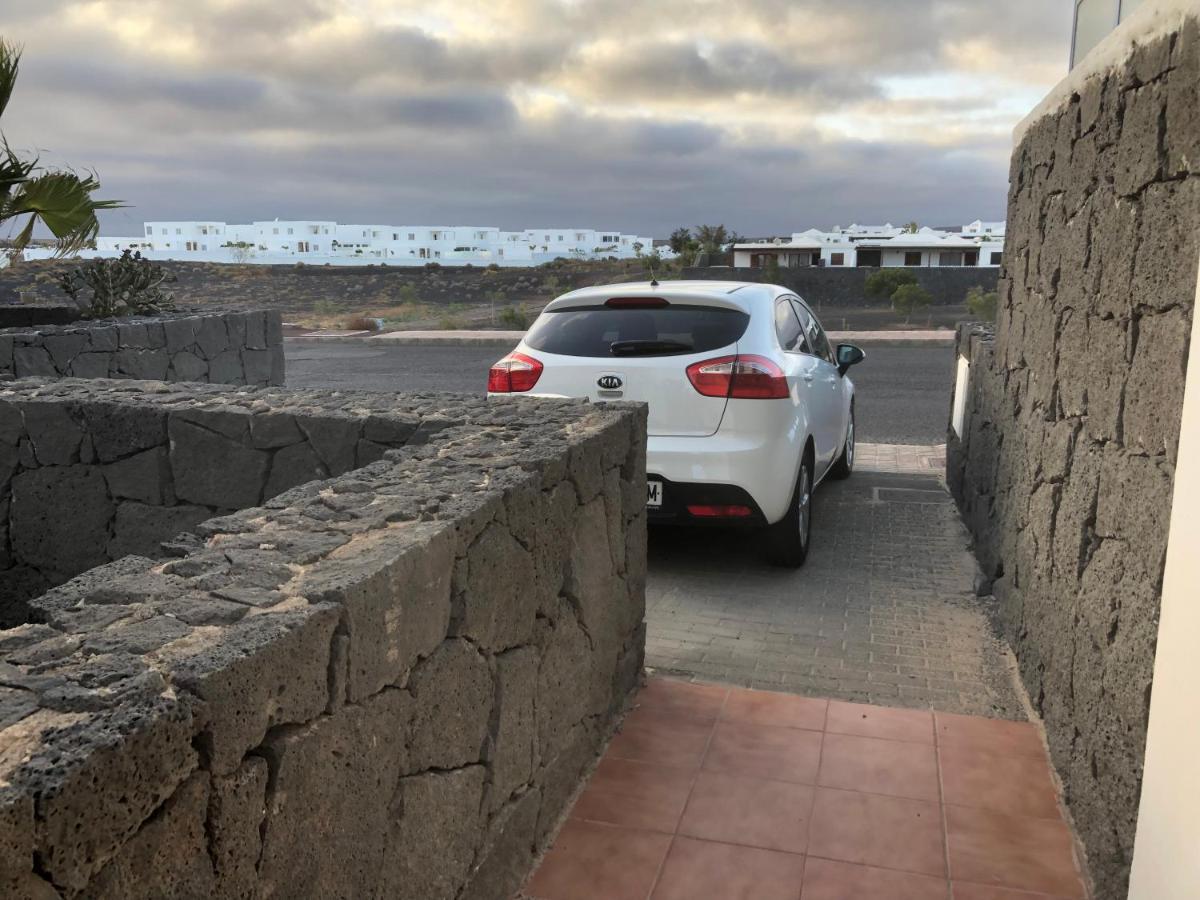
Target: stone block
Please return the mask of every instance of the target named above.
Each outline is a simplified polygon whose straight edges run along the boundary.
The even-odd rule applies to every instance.
[[[461,900],[491,900],[495,898],[514,896],[532,868],[538,817],[542,799],[539,789],[530,789],[519,795],[496,814],[489,825],[468,882],[460,896]]]
[[[165,556],[161,545],[183,532],[189,532],[202,522],[212,517],[212,512],[208,508],[185,504],[173,506],[146,505],[138,502],[127,502],[118,504],[112,526],[112,536],[107,545],[107,555],[114,560],[131,554],[155,558]]]
[[[261,831],[267,800],[268,766],[264,757],[250,755],[233,775],[212,778],[208,815],[209,848],[215,872],[215,897],[251,898],[256,896],[257,872],[256,868],[261,850]]]
[[[543,757],[543,765],[538,775],[538,786],[541,792],[541,802],[536,829],[536,842],[538,846],[544,843],[564,816],[584,773],[597,757],[600,745],[600,737],[595,728],[590,722],[582,721],[564,731],[552,754]]]
[[[218,316],[204,316],[199,318],[195,336],[195,343],[204,358],[211,361],[228,348],[228,334],[223,319]]]
[[[167,350],[173,355],[191,348],[195,343],[195,334],[199,324],[199,319],[195,317],[170,317],[162,322]]]
[[[87,896],[108,900],[153,900],[166,897],[211,897],[216,883],[208,846],[205,826],[209,799],[209,780],[207,774],[197,773],[187,780],[153,817],[125,844],[88,887]]]
[[[330,647],[339,611],[328,603],[308,607],[250,616],[214,635],[169,647],[162,655],[171,670],[173,683],[205,701],[202,738],[212,774],[228,775],[236,771],[247,751],[261,743],[269,728],[283,724],[308,722],[327,708]]]
[[[262,749],[272,769],[271,787],[262,835],[262,851],[259,866],[259,896],[290,896],[300,884],[310,896],[368,897],[381,896],[377,890],[384,867],[399,864],[384,853],[389,841],[389,802],[395,793],[404,753],[401,740],[411,701],[402,690],[386,690],[358,706],[345,706],[308,724],[274,732]]]
[[[492,677],[485,659],[467,641],[452,639],[446,641],[414,669],[408,684],[414,703],[407,741],[409,752],[405,773],[421,772],[429,768],[452,769],[480,762],[488,733],[493,701]]]
[[[294,416],[288,413],[276,412],[268,410],[254,415],[249,422],[251,440],[255,448],[268,449],[283,447],[303,441],[304,437],[296,423]]]
[[[146,325],[138,322],[119,322],[116,326],[118,347],[122,349],[138,349],[149,348],[149,340]]]
[[[1195,178],[1179,183],[1165,183],[1152,185],[1144,192],[1137,236],[1137,249],[1130,286],[1132,303],[1141,312],[1145,308],[1155,311],[1189,307],[1194,303],[1196,279],[1195,266],[1182,263],[1187,258],[1200,258],[1200,231],[1194,224],[1200,221],[1200,189]]]
[[[456,897],[466,880],[477,850],[482,842],[481,800],[486,774],[483,766],[469,766],[449,772],[429,772],[400,779],[394,803],[396,814],[388,833],[388,847],[381,879],[381,894],[399,900],[425,900],[429,898]]]
[[[338,475],[355,468],[355,449],[362,427],[359,421],[348,418],[343,418],[308,416],[296,416],[296,422],[326,466],[331,475]]]
[[[187,350],[182,350],[173,354],[171,358],[171,371],[174,376],[172,380],[183,381],[208,382],[209,365],[206,360]]]
[[[536,713],[539,661],[536,650],[532,647],[522,647],[496,656],[496,682],[494,747],[491,756],[491,779],[489,807],[494,810],[504,804],[519,789],[530,783],[538,762],[538,739]]]
[[[113,358],[113,367],[115,376],[144,380],[166,380],[171,360],[166,349],[140,349],[124,348],[117,351]]]
[[[87,329],[88,342],[87,346],[89,351],[95,352],[108,353],[116,352],[120,345],[117,325],[91,327]]]
[[[216,384],[247,384],[240,353],[237,349],[227,349],[210,358],[209,367],[209,382]]]
[[[246,349],[241,351],[240,358],[240,366],[244,373],[242,384],[265,386],[272,383],[272,353],[267,350],[256,350]]]
[[[466,636],[486,650],[503,650],[529,641],[538,607],[538,595],[529,588],[535,582],[532,556],[501,525],[494,523],[488,526],[468,550],[466,561],[468,573],[464,593],[460,601],[461,615],[456,623],[456,633]]]
[[[348,696],[355,703],[389,685],[399,683],[420,657],[427,656],[442,644],[450,622],[450,583],[453,548],[453,533],[440,524],[408,522],[359,535],[307,569],[298,581],[296,590],[313,602],[328,602],[340,604],[350,642]]]
[[[12,551],[17,559],[43,572],[49,578],[60,581],[108,561],[105,549],[114,509],[102,475],[96,468],[76,465],[53,467],[22,472],[12,479],[11,538]],[[64,516],[62,511],[70,509],[70,516]]]
[[[1197,173],[1200,168],[1200,25],[1195,18],[1189,18],[1178,35],[1173,52],[1174,69],[1169,73],[1167,80],[1167,101],[1165,119],[1166,174],[1171,177]]]
[[[79,421],[74,409],[66,403],[29,403],[23,405],[22,411],[26,430],[38,464],[45,466],[65,466],[78,461],[80,448],[84,433],[84,427]]]
[[[72,377],[85,378],[104,378],[109,377],[113,363],[113,354],[108,352],[85,352],[75,356],[67,371]]]
[[[267,348],[266,333],[266,322],[265,313],[261,311],[253,311],[246,314],[246,348],[253,350],[263,350]]]
[[[170,459],[176,495],[183,500],[198,504],[229,509],[240,509],[257,505],[262,499],[270,457],[269,453],[251,448],[205,428],[172,416],[168,428],[171,445]]]
[[[1125,445],[1152,454],[1164,454],[1173,461],[1177,452],[1190,322],[1189,310],[1174,309],[1162,313],[1142,317],[1138,323],[1137,342],[1128,376],[1122,420]]]
[[[274,497],[293,487],[315,480],[327,478],[328,473],[323,463],[311,446],[303,441],[281,448],[274,453],[270,466],[270,474],[263,494],[264,500]]]
[[[102,462],[110,462],[140,451],[167,444],[166,414],[158,410],[138,409],[112,402],[98,402],[83,405],[80,410],[86,431],[91,438],[97,458]]]
[[[52,736],[59,753],[33,756],[20,771],[21,788],[39,796],[39,855],[43,872],[56,884],[72,892],[82,892],[92,876],[101,870],[196,769],[197,759],[191,741],[193,724],[190,705],[176,700],[156,700],[148,703],[132,704],[89,717],[41,711],[21,723],[34,734],[59,728]]]
[[[1166,102],[1166,90],[1156,83],[1125,93],[1125,111],[1118,148],[1115,187],[1118,194],[1127,196],[1137,194],[1147,185],[1159,178],[1161,171],[1159,124]]]
[[[17,378],[44,376],[54,377],[60,374],[48,352],[44,347],[33,345],[18,345],[13,348],[13,370]]]
[[[103,470],[110,494],[115,498],[127,498],[149,504],[160,505],[164,502],[164,489],[169,482],[170,473],[166,447],[160,447],[134,454],[104,466]]]
[[[66,372],[73,359],[83,350],[87,343],[87,335],[82,333],[47,334],[43,339],[43,345],[49,354],[58,372]]]
[[[596,678],[588,636],[580,626],[568,602],[563,599],[552,627],[548,625],[541,644],[541,664],[539,668],[536,711],[539,743],[538,757],[548,762],[566,745],[572,728],[588,715],[592,694],[592,687]]]

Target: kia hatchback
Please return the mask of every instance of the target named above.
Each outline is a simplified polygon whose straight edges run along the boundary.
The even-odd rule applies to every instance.
[[[846,371],[865,357],[860,348],[844,343],[833,349],[812,310],[794,293],[776,285],[679,281],[590,287],[562,295],[549,304],[514,351],[496,363],[489,372],[488,395],[515,393],[560,397],[586,397],[594,401],[630,400],[648,403],[647,505],[650,522],[758,525],[765,529],[769,556],[777,564],[799,566],[806,559],[811,533],[812,490],[826,477],[847,478],[854,465],[854,386]]]

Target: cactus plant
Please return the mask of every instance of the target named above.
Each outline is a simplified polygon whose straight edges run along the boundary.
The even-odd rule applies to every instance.
[[[174,309],[173,296],[160,290],[162,284],[176,281],[176,277],[164,270],[162,266],[126,249],[118,259],[97,259],[62,275],[59,285],[79,308],[84,318],[105,318],[130,315],[153,315]],[[91,299],[80,297],[83,289],[91,289]]]

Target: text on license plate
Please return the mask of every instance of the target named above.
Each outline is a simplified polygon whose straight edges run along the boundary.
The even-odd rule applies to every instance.
[[[646,483],[648,488],[647,501],[647,507],[661,507],[663,500],[663,483],[660,481],[651,480]]]

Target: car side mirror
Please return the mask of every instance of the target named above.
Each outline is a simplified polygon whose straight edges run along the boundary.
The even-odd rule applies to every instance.
[[[837,359],[837,367],[840,375],[845,375],[850,367],[863,361],[866,357],[864,351],[856,345],[850,344],[838,344],[836,353]]]

